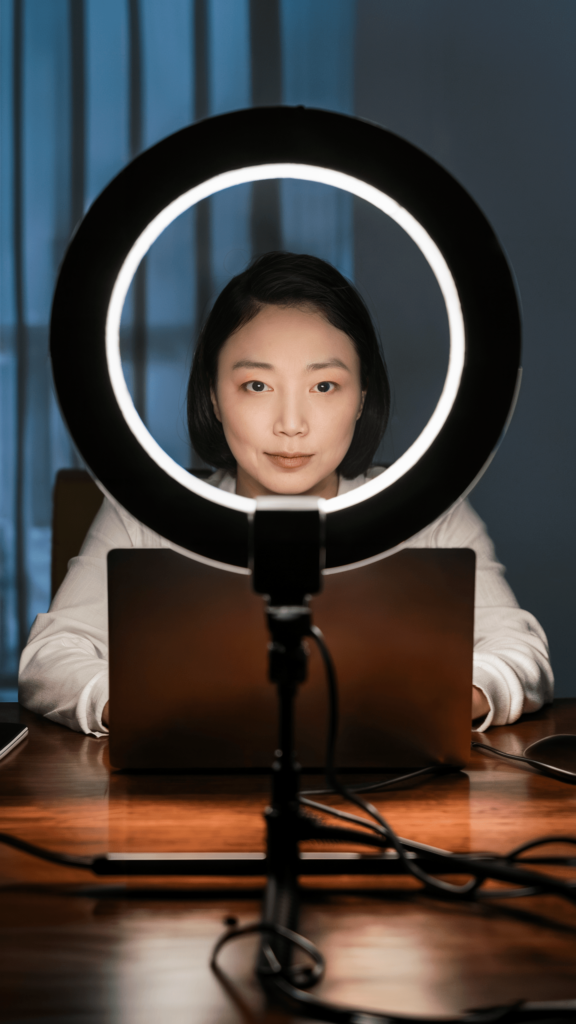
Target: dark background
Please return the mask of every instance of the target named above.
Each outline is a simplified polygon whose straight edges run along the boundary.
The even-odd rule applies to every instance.
[[[575,190],[576,4],[571,0],[404,0],[359,0],[356,45],[355,112],[398,133],[433,156],[461,182],[487,215],[507,253],[517,279],[524,322],[523,383],[514,418],[493,463],[473,493],[472,503],[487,523],[520,604],[536,614],[549,636],[558,696],[576,696],[576,678],[572,654],[575,612],[576,411]],[[369,265],[371,240],[357,220],[357,249]],[[427,360],[425,331],[420,334],[423,360]],[[378,287],[374,280],[371,298],[378,307]]]

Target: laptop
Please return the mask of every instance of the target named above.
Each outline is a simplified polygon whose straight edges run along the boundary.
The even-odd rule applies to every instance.
[[[263,599],[251,590],[251,577],[218,569],[166,549],[116,549],[108,554],[110,694],[110,757],[113,768],[158,771],[269,770],[277,744],[277,688],[267,680],[267,633]],[[339,684],[340,722],[336,760],[340,770],[381,771],[437,765],[464,766],[470,754],[475,556],[470,549],[408,549],[366,566],[324,576],[323,591],[311,599],[313,622],[322,629],[335,663]],[[297,758],[305,770],[318,771],[324,766],[328,703],[323,668],[314,644],[310,640],[309,679],[298,687],[295,730]]]

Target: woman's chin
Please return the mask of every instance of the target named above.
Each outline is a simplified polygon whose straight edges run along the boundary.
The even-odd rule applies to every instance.
[[[269,464],[263,465],[255,465],[243,468],[238,461],[237,482],[237,494],[249,497],[270,494],[288,495],[315,494],[327,498],[336,496],[338,488],[338,477],[336,471],[319,472],[317,468],[309,465],[298,468],[287,469]]]
[[[267,487],[267,490],[277,494],[294,495],[304,494],[312,490],[315,484],[300,483],[292,479],[293,480],[281,480],[274,484],[270,483]]]
[[[258,483],[264,488],[263,493],[270,493],[286,495],[297,495],[309,493],[322,486],[325,480],[324,476],[318,477],[318,473],[311,473],[305,469],[299,470],[280,470],[263,473],[258,477]]]

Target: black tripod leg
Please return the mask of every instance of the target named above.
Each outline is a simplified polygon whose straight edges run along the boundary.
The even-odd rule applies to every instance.
[[[297,932],[299,905],[298,870],[298,847],[295,838],[297,826],[296,822],[287,830],[285,821],[272,808],[268,808],[267,815],[269,870],[263,902],[262,919],[264,923],[283,926]],[[272,934],[263,938],[258,960],[258,969],[260,974],[265,976],[271,970],[271,962],[285,968],[290,967],[292,952],[291,944],[281,937]]]
[[[297,796],[299,785],[299,769],[294,760],[293,743],[293,707],[296,687],[293,682],[278,683],[280,720],[279,737],[281,749],[277,751],[277,759],[273,765],[272,788],[272,805],[266,810],[268,876],[263,905],[263,922],[275,925],[280,925],[295,931],[298,923],[299,815]],[[263,939],[258,960],[258,968],[262,977],[271,970],[270,958],[276,966],[290,967],[292,949],[291,944],[279,936],[270,935]]]

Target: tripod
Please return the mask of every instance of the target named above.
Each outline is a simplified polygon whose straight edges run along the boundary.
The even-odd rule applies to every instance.
[[[272,768],[272,782],[271,803],[265,813],[267,829],[267,881],[264,898],[263,921],[268,924],[281,925],[295,931],[297,927],[298,909],[299,840],[306,837],[306,820],[299,809],[297,801],[300,770],[295,758],[294,743],[294,703],[298,685],[306,679],[307,653],[302,638],[310,632],[310,612],[306,606],[268,607],[267,616],[272,640],[269,647],[269,679],[278,689],[278,729],[279,745]],[[281,939],[270,939],[270,944],[279,963],[283,965],[290,959],[290,947]],[[261,951],[259,965],[264,967],[263,956]]]

